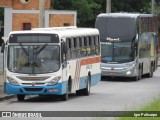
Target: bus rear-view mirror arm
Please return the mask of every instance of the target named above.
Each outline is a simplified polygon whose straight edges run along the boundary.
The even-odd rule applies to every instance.
[[[4,53],[5,45],[5,43],[4,40],[1,46],[1,53]]]

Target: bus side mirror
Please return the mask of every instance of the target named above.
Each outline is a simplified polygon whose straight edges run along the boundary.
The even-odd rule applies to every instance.
[[[1,45],[1,53],[4,53],[5,46],[5,42],[3,40],[3,43]]]
[[[135,45],[139,44],[138,43],[138,33],[135,38]]]
[[[67,51],[67,47],[65,42],[63,42],[63,51],[66,55]]]

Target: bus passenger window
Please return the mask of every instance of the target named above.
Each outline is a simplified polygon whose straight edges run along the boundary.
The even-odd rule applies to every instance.
[[[89,39],[90,47],[90,55],[94,55],[95,46],[94,45],[94,36],[90,36],[90,41]]]
[[[89,36],[86,37],[86,41],[87,45],[86,43],[87,47],[86,45],[87,56],[90,56],[90,47],[89,40]]]
[[[66,53],[67,60],[71,59],[71,39],[69,38],[66,39],[67,51],[67,55]]]
[[[95,36],[95,41],[96,45],[95,43],[96,49],[96,54],[99,55],[100,53],[99,40],[99,36]]]
[[[80,38],[78,37],[76,39],[77,45],[76,52],[77,54],[77,58],[80,58],[81,57],[80,50],[81,46],[80,48]]]
[[[82,43],[81,52],[81,56],[83,57],[87,56],[86,55],[85,42],[85,41],[84,37],[81,37],[81,45]]]
[[[72,41],[72,46],[71,50],[72,54],[71,52],[72,56],[72,59],[75,59],[76,57],[76,45],[77,47],[76,39],[74,38],[72,38],[71,43]]]

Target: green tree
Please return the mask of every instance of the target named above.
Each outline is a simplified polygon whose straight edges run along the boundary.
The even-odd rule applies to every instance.
[[[96,2],[93,2],[96,0],[52,0],[52,5],[54,9],[63,10],[76,10],[77,12],[77,26],[86,27],[94,27],[94,23],[96,16],[100,13],[101,9],[101,5]]]
[[[112,0],[112,12],[127,12],[142,13],[150,13],[149,9],[147,8],[150,8],[150,4],[151,0]]]
[[[106,11],[106,0],[52,0],[52,3],[53,9],[62,10],[76,10],[77,12],[77,26],[86,27],[94,27],[96,16],[101,13],[105,13]],[[143,13],[150,13],[151,9],[151,0],[112,0],[112,12],[126,12]]]
[[[4,9],[0,7],[0,17],[4,17]]]

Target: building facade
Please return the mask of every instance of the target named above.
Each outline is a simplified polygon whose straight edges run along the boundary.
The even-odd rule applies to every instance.
[[[1,0],[0,5],[0,7],[4,7],[4,36],[7,37],[10,31],[24,30],[28,30],[34,28],[38,28],[39,26],[39,11],[40,13],[39,6],[39,1],[41,0]],[[53,27],[72,26],[76,26],[76,24],[77,12],[75,11],[56,10],[51,10],[51,0],[43,0],[45,1],[44,6],[44,27]]]

